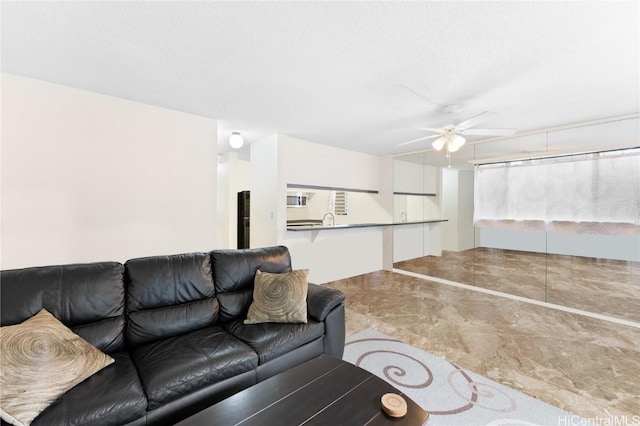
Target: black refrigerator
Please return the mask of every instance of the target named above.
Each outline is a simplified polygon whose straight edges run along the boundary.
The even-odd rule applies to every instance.
[[[237,194],[238,205],[237,212],[237,249],[250,248],[250,191],[242,191]]]

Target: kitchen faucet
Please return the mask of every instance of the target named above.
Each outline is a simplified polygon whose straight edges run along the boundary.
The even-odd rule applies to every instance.
[[[332,226],[335,226],[335,215],[333,213],[329,212],[328,212],[323,216],[322,221],[324,225],[324,221],[327,216],[330,215],[332,219]]]

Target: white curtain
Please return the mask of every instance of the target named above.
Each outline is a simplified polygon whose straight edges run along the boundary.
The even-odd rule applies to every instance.
[[[512,229],[580,233],[599,233],[604,234],[637,233],[640,229],[640,149],[545,159],[476,166],[474,224],[483,227],[499,227]]]

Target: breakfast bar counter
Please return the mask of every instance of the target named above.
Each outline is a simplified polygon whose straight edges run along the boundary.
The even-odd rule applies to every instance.
[[[364,223],[348,224],[326,225],[319,223],[308,224],[303,222],[295,223],[287,223],[287,231],[313,231],[341,229],[363,228],[368,227],[394,226],[418,224],[425,224],[447,222],[447,219],[435,219],[433,220],[414,221],[404,222],[380,223]]]

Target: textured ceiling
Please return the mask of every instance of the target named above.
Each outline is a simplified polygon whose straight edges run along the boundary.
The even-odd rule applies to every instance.
[[[2,70],[8,72],[218,119],[222,150],[231,131],[241,131],[248,143],[277,132],[311,141],[375,154],[397,153],[426,147],[430,141],[400,147],[396,144],[425,135],[411,126],[436,127],[447,123],[444,104],[459,104],[455,119],[462,120],[488,109],[497,113],[480,127],[509,127],[523,131],[636,112],[640,109],[639,65],[640,15],[637,1],[619,2],[456,2],[1,2]]]

